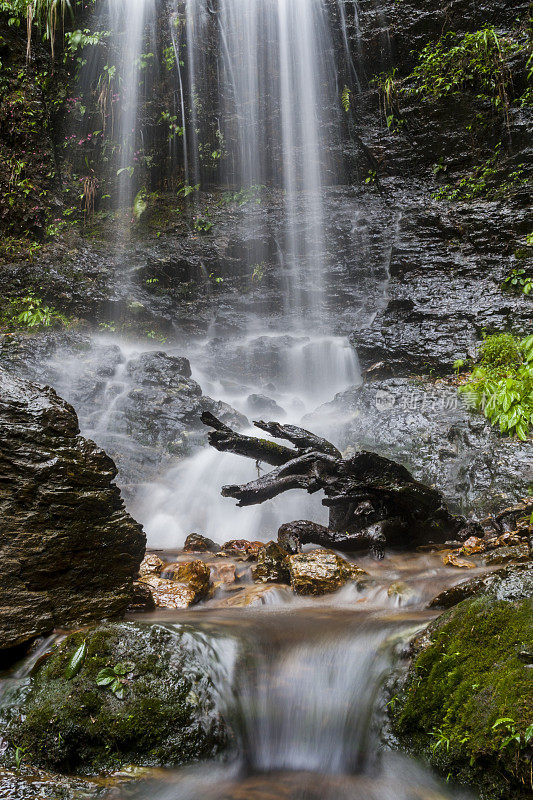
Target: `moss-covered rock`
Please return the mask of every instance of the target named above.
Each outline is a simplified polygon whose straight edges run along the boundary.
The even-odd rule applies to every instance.
[[[213,756],[222,751],[228,740],[226,728],[216,708],[214,686],[209,674],[208,662],[213,660],[213,654],[202,636],[187,630],[120,622],[69,635],[43,664],[11,707],[3,710],[5,724],[3,733],[11,746],[7,756],[17,747],[24,748],[25,762],[42,767],[65,771],[95,772],[128,764],[145,766],[160,765],[177,765]],[[116,672],[118,682],[100,686],[102,670]],[[85,642],[85,649],[81,651],[81,668],[73,659]]]
[[[392,727],[402,746],[427,757],[433,766],[461,782],[475,786],[487,800],[531,797],[530,781],[533,738],[533,687],[531,663],[533,659],[533,602],[529,597],[512,601],[500,600],[493,594],[466,600],[438,618],[418,641],[416,654],[398,694],[389,705]]]

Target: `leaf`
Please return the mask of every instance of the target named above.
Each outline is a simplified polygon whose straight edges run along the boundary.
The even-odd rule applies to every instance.
[[[70,680],[78,674],[84,662],[86,656],[87,650],[86,642],[84,641],[72,656],[65,670],[65,679]]]
[[[98,686],[108,686],[117,680],[117,676],[113,668],[110,667],[106,667],[99,672],[96,678],[96,682]]]
[[[111,684],[110,688],[114,695],[119,699],[124,699],[126,692],[126,688],[119,679],[115,679],[115,681]]]

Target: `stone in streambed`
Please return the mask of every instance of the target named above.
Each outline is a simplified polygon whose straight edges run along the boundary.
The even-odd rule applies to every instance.
[[[291,585],[294,591],[303,595],[320,595],[337,591],[348,582],[367,575],[365,571],[342,558],[332,551],[324,549],[317,549],[307,553],[303,553],[289,556],[287,561],[290,574]]]
[[[161,625],[147,626],[130,622],[103,626],[71,635],[44,661],[28,686],[16,700],[13,708],[4,711],[8,719],[3,720],[2,731],[12,753],[17,746],[25,749],[25,763],[66,772],[114,770],[123,765],[154,766],[175,766],[203,758],[211,758],[225,747],[227,739],[226,727],[216,710],[214,689],[209,673],[209,661],[214,658],[209,645],[203,650],[190,641],[189,635]],[[97,677],[102,669],[118,669],[122,700],[110,687],[97,685]],[[80,669],[70,680],[65,677],[67,668],[85,641],[86,651]]]
[[[252,577],[255,582],[260,583],[290,583],[290,574],[287,562],[288,553],[275,542],[271,541],[259,550],[257,557],[257,564],[252,567]]]
[[[243,540],[231,540],[222,546],[220,553],[220,555],[227,556],[229,555],[234,557],[238,560],[242,560],[247,561],[255,559],[260,549],[264,546],[264,542]]]
[[[164,567],[164,562],[156,554],[146,554],[139,568],[139,577],[145,577],[151,575],[160,575]]]
[[[285,410],[269,397],[259,394],[251,394],[247,399],[247,403],[248,407],[252,413],[260,413],[271,414],[278,417],[282,417],[286,416]]]
[[[514,546],[503,546],[485,556],[484,561],[485,565],[495,565],[510,562],[519,562],[528,561],[530,558],[530,553],[528,545],[525,543]]]
[[[148,575],[141,577],[140,581],[150,587],[155,606],[166,608],[185,608],[205,598],[209,592],[211,587],[209,567],[203,561],[197,560],[168,566],[165,568],[174,567],[169,572],[172,578],[162,578],[156,575]]]
[[[210,552],[215,553],[221,548],[212,540],[197,533],[190,533],[186,539],[183,548],[184,552]]]
[[[155,609],[155,603],[151,589],[149,585],[140,581],[135,581],[133,585],[133,596],[127,611],[132,612],[132,613],[150,611]]]

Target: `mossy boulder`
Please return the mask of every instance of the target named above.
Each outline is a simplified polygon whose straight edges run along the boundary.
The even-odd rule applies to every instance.
[[[409,670],[389,707],[393,730],[402,746],[427,758],[433,766],[462,783],[473,785],[485,800],[531,798],[530,778],[533,738],[533,603],[530,597],[506,601],[491,594],[465,600],[438,618],[415,643],[415,654]]]
[[[24,748],[26,763],[61,771],[90,773],[132,764],[142,766],[173,766],[215,756],[224,749],[228,741],[227,729],[217,709],[216,691],[208,669],[215,655],[205,637],[188,629],[118,622],[68,636],[43,663],[29,683],[2,713],[4,717],[3,734],[11,746],[7,755],[17,747]],[[118,681],[102,685],[102,670],[116,672]]]

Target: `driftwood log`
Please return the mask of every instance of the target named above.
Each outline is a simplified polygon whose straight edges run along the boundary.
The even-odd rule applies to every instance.
[[[440,492],[416,480],[404,466],[371,452],[361,451],[346,460],[333,444],[300,427],[272,422],[255,421],[255,426],[275,437],[289,442],[292,447],[236,432],[206,411],[202,416],[202,422],[213,429],[208,436],[209,443],[221,452],[231,452],[273,466],[271,471],[244,485],[227,485],[222,488],[222,496],[235,498],[240,506],[259,504],[291,489],[303,489],[310,493],[322,490],[325,495],[322,503],[329,508],[329,522],[327,527],[304,521],[288,523],[280,529],[280,542],[294,551],[303,543],[314,543],[347,551],[369,548],[381,556],[385,545],[415,546],[421,544],[442,543],[451,538],[465,538],[478,530],[474,524],[453,515],[447,510]]]

